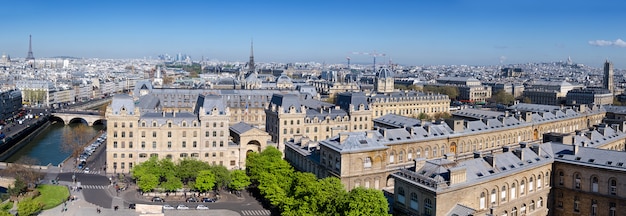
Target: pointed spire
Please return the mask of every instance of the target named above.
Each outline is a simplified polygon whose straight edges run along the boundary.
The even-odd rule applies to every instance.
[[[27,55],[26,60],[34,60],[34,56],[32,50],[32,35],[29,35],[29,50]]]
[[[250,59],[248,65],[248,73],[254,73],[255,71],[255,66],[253,50],[253,41],[251,38],[251,44],[250,55]]]

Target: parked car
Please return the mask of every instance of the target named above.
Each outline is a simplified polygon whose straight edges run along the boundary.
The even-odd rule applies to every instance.
[[[167,204],[165,205],[163,205],[163,209],[171,210],[176,209],[172,206]]]
[[[152,202],[165,202],[164,199],[161,198],[157,196],[156,196],[152,198]]]
[[[193,197],[190,197],[186,199],[186,202],[198,202],[198,200],[197,199]]]
[[[210,208],[204,205],[198,205],[196,208],[196,209],[201,210],[207,210]]]
[[[136,204],[132,203],[128,205],[130,206],[127,208],[132,209],[136,209]]]
[[[87,167],[86,169],[85,167],[84,173],[89,173],[90,171],[91,170]]]
[[[210,198],[204,197],[203,199],[202,197],[202,202],[215,202],[216,200],[212,198]]]
[[[177,206],[177,209],[180,210],[186,210],[190,208],[185,205],[181,204]]]

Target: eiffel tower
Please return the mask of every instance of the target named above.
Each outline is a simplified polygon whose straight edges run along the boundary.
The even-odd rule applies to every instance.
[[[35,60],[32,50],[32,35],[29,35],[29,50],[26,58],[27,62],[29,60],[33,60],[33,61]]]

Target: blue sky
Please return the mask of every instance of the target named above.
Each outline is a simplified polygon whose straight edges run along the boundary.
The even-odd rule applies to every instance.
[[[598,67],[607,59],[613,61],[618,69],[626,67],[626,39],[625,1],[541,1],[537,0],[515,1],[475,0],[423,1],[315,1],[11,1],[2,3],[0,29],[0,51],[15,57],[25,57],[28,49],[28,35],[33,34],[33,51],[36,57],[67,56],[109,58],[141,58],[166,53],[186,53],[195,59],[206,58],[233,61],[248,61],[250,40],[254,40],[255,60],[259,62],[311,62],[342,63],[349,56],[353,62],[368,63],[373,59],[369,56],[352,52],[375,52],[387,54],[376,61],[392,61],[406,65],[463,64],[478,65],[557,61],[564,60],[569,56],[576,62]]]

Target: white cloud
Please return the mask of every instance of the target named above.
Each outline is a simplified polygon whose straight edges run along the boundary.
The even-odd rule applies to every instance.
[[[614,41],[602,40],[598,40],[588,41],[589,44],[593,46],[611,46],[622,47],[626,47],[626,41],[625,41],[621,39],[618,39]]]

